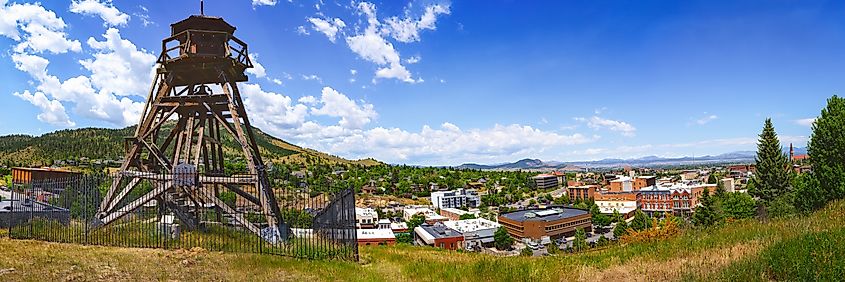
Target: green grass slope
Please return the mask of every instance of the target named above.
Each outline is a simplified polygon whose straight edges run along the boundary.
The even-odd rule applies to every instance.
[[[511,257],[505,258],[473,253],[463,253],[411,246],[371,247],[361,248],[361,262],[300,260],[268,255],[220,253],[197,250],[177,251],[105,247],[0,239],[0,248],[5,253],[0,258],[0,279],[12,281],[75,280],[83,281],[104,280],[215,280],[238,281],[581,281],[760,281],[768,280],[809,281],[839,280],[842,276],[845,247],[845,201],[838,201],[811,215],[779,219],[763,222],[751,220],[730,223],[710,230],[689,230],[677,237],[663,241],[634,243],[579,254],[548,257]]]

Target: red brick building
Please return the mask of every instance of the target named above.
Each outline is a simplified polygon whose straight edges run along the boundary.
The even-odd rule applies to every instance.
[[[575,186],[567,187],[567,193],[571,201],[579,200],[584,201],[588,199],[594,198],[595,194],[599,187],[595,185],[585,185],[583,186]]]
[[[414,229],[414,240],[419,245],[426,245],[451,250],[463,249],[464,238],[462,233],[447,227],[441,223],[437,223],[433,225],[427,224],[419,226]]]
[[[544,236],[555,238],[574,235],[576,228],[581,228],[588,232],[592,230],[591,215],[588,211],[578,209],[564,208],[549,208],[547,209],[527,209],[499,215],[498,219],[499,223],[503,226],[512,237],[519,239],[525,238],[540,239]]]

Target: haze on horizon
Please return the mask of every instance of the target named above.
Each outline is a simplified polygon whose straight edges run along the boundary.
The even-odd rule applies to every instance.
[[[423,165],[496,164],[529,158],[547,161],[581,161],[614,158],[702,156],[754,149],[764,119],[771,116],[783,144],[805,147],[812,123],[829,97],[843,90],[845,31],[845,3],[832,1],[680,1],[676,2],[572,1],[539,4],[520,1],[488,1],[486,5],[442,0],[402,1],[206,0],[206,15],[221,16],[239,29],[234,34],[247,43],[256,68],[250,70],[250,81],[239,86],[252,124],[270,134],[295,144],[352,159],[372,157],[390,163]],[[0,72],[5,81],[0,87],[0,134],[40,134],[62,129],[88,127],[120,128],[137,123],[151,80],[151,73],[163,39],[169,35],[169,24],[198,12],[198,0],[156,6],[144,1],[68,0],[43,2],[0,0]]]

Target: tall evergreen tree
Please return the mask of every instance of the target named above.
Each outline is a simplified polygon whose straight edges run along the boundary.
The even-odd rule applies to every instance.
[[[764,204],[768,204],[776,198],[789,192],[790,187],[791,169],[787,156],[783,152],[776,133],[770,118],[766,118],[763,129],[759,137],[756,161],[756,172],[753,179],[754,185],[754,190],[750,191],[752,195],[758,197]]]
[[[811,178],[802,190],[807,190],[807,199],[801,199],[809,202],[802,205],[798,203],[805,210],[820,208],[829,200],[845,198],[845,99],[834,95],[827,102],[827,106],[823,110],[812,126],[813,130],[808,146],[808,153],[813,172]]]
[[[715,206],[714,202],[714,198],[710,194],[709,188],[704,188],[702,195],[699,200],[700,204],[696,209],[693,215],[692,220],[693,224],[697,226],[707,227],[715,225],[721,222],[722,217],[721,214]]]
[[[576,251],[582,251],[586,249],[587,248],[586,235],[585,231],[581,228],[579,226],[576,230],[575,236],[573,244],[573,249]]]

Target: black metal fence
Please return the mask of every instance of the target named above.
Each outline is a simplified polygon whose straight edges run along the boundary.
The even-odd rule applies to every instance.
[[[269,239],[266,233],[268,225],[261,208],[251,196],[259,194],[256,187],[247,185],[236,188],[219,183],[238,182],[238,179],[200,175],[188,185],[173,186],[173,176],[148,177],[131,184],[134,188],[126,192],[121,203],[111,203],[119,213],[104,224],[102,210],[103,198],[116,179],[125,182],[132,178],[100,174],[88,174],[59,179],[35,180],[28,183],[11,185],[11,199],[0,200],[0,227],[8,228],[10,238],[109,246],[179,249],[201,248],[214,251],[245,252],[290,256],[299,258],[357,260],[358,254],[355,225],[354,191],[348,188],[329,185],[307,185],[303,183],[277,183],[272,190],[279,209],[278,213],[281,240]],[[144,202],[136,208],[121,210],[121,205]]]

